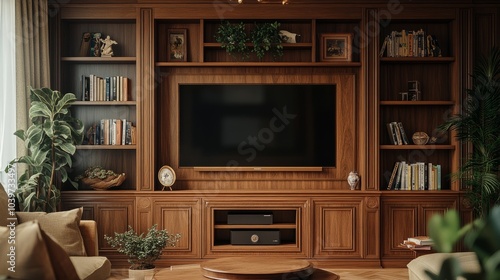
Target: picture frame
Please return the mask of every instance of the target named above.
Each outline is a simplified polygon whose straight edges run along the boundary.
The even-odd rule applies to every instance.
[[[348,33],[330,33],[328,34],[321,34],[321,46],[320,51],[321,55],[319,60],[325,62],[346,61],[352,61],[352,34]]]
[[[187,62],[187,29],[167,29],[167,61],[172,62]]]

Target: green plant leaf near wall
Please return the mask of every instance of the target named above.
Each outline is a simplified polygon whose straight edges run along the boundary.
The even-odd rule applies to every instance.
[[[76,100],[75,94],[70,93],[62,94],[58,91],[54,91],[48,88],[35,89],[30,88],[31,105],[29,111],[29,117],[32,123],[26,131],[22,130],[15,131],[15,135],[23,140],[28,150],[28,155],[12,160],[9,164],[27,164],[26,172],[19,177],[18,188],[15,193],[22,211],[42,211],[51,212],[56,211],[60,201],[60,187],[62,183],[68,182],[76,188],[79,186],[68,177],[67,169],[72,166],[72,156],[76,151],[76,146],[82,142],[84,127],[81,121],[71,116],[69,108]]]
[[[274,61],[283,55],[282,39],[279,33],[279,29],[280,23],[276,22],[259,22],[254,24],[252,29],[248,31],[247,29],[249,25],[242,22],[238,23],[232,23],[228,21],[223,21],[220,25],[215,36],[216,41],[221,44],[221,48],[225,49],[227,52],[237,59],[246,60],[250,59],[250,53],[254,53],[259,60],[261,60],[269,53]]]
[[[443,130],[455,130],[459,141],[470,146],[471,150],[466,159],[455,176],[462,180],[463,185],[467,188],[468,199],[474,210],[476,216],[486,216],[492,206],[500,202],[500,179],[499,175],[500,155],[500,49],[496,48],[488,56],[478,59],[472,74],[473,87],[466,90],[467,96],[461,113],[452,116],[439,128]]]

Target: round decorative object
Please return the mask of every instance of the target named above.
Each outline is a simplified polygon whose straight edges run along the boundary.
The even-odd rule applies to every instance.
[[[111,170],[105,169],[99,166],[92,166],[85,170],[83,174],[75,178],[76,182],[77,181],[81,180],[82,183],[89,186],[95,190],[105,190],[109,188],[119,186],[125,181],[126,177],[125,173],[118,174]]]
[[[429,140],[429,136],[424,132],[415,132],[412,137],[413,143],[417,145],[426,145]]]
[[[94,178],[90,178],[86,177],[81,179],[84,184],[89,186],[93,188],[95,190],[105,190],[111,188],[111,187],[120,186],[126,178],[125,172],[121,174],[108,176],[108,177],[104,179]]]
[[[351,171],[348,176],[347,180],[351,190],[356,190],[359,184],[360,178],[360,177],[357,171]]]
[[[171,186],[175,183],[176,177],[175,172],[170,166],[166,165],[165,165],[160,168],[160,169],[158,173],[158,179],[160,183],[161,183],[163,187],[162,190],[163,190],[167,187],[171,190],[172,190]]]

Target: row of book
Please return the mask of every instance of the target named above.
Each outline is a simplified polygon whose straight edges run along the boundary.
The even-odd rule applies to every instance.
[[[405,131],[402,123],[400,122],[391,122],[386,124],[389,135],[389,137],[391,144],[398,145],[408,145],[409,143],[408,138]]]
[[[404,161],[396,162],[392,171],[387,188],[389,190],[441,190],[441,165],[437,165],[430,163],[418,162],[412,163],[408,163]]]
[[[120,76],[100,77],[92,74],[89,76],[82,75],[81,82],[82,80],[82,101],[130,101],[129,91],[130,85],[130,80],[126,77]]]
[[[131,121],[127,121],[126,119],[102,119],[99,123],[95,123],[89,127],[87,131],[85,144],[90,145],[136,145],[136,128]]]
[[[388,35],[386,37],[380,51],[379,56],[382,57],[385,53],[387,57],[417,57],[440,56],[440,49],[437,53],[437,41],[433,35],[426,35],[423,29],[415,31],[408,31],[404,30],[398,31],[393,31]]]

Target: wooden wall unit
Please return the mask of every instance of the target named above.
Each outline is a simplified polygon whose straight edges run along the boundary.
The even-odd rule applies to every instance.
[[[483,53],[488,46],[476,48],[465,40],[482,36],[472,34],[486,27],[488,44],[498,41],[495,32],[498,28],[498,5],[462,1],[455,5],[444,3],[411,4],[382,1],[292,1],[290,5],[268,4],[214,4],[210,1],[129,1],[124,5],[111,2],[89,4],[76,0],[64,5],[54,5],[55,16],[51,18],[52,87],[63,92],[80,92],[81,75],[126,75],[132,82],[131,101],[113,103],[80,101],[72,109],[87,126],[103,118],[126,118],[136,122],[138,134],[137,145],[123,146],[79,146],[72,176],[78,175],[90,165],[100,165],[128,174],[123,186],[99,193],[82,185],[78,191],[66,189],[63,193],[63,209],[84,206],[84,218],[98,221],[101,254],[108,256],[116,266],[126,266],[126,259],[110,248],[103,239],[103,235],[126,230],[128,224],[143,232],[153,224],[183,235],[178,247],[166,249],[158,263],[162,266],[199,262],[207,258],[242,255],[278,255],[311,260],[315,263],[332,266],[367,266],[404,267],[413,255],[396,247],[398,243],[411,235],[426,234],[426,222],[432,214],[459,208],[463,219],[472,219],[460,184],[446,176],[459,168],[462,149],[450,133],[436,145],[390,145],[385,124],[390,121],[402,121],[410,136],[415,130],[431,133],[447,115],[460,110],[463,87],[471,84],[468,78],[475,53]],[[178,168],[178,83],[337,83],[337,166],[318,172],[222,172],[218,171],[200,172],[190,168]],[[274,62],[267,58],[240,62],[228,55],[213,38],[221,19],[251,24],[255,21],[280,21],[283,28],[302,35],[298,44],[284,44],[284,58]],[[228,243],[228,232],[234,227],[223,222],[229,210],[269,210],[278,217],[278,224],[266,227],[283,232],[285,243],[278,246],[233,246]],[[439,162],[443,167],[443,191],[387,191],[388,178],[396,160]],[[406,58],[378,57],[385,36],[393,30],[421,28],[438,37],[444,57]],[[320,35],[324,33],[353,33],[353,61],[336,63],[320,61]],[[77,57],[82,31],[101,31],[119,42],[113,48],[117,56],[110,58]],[[166,31],[172,28],[188,29],[187,62],[168,62],[166,58]],[[172,166],[178,175],[173,191],[162,191],[156,177],[158,169],[165,164]],[[400,101],[397,93],[406,90],[407,80],[420,80],[422,87],[422,101]],[[350,170],[358,170],[361,176],[360,190],[350,191],[346,179]]]

